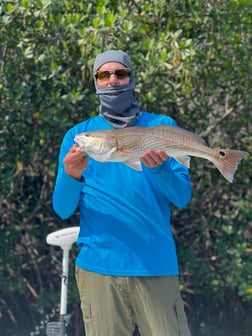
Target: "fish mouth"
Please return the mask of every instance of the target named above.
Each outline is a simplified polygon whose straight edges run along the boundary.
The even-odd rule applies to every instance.
[[[85,139],[85,138],[80,139],[80,137],[76,136],[75,136],[74,140],[77,144],[79,146],[79,150],[84,150],[85,145],[86,147],[87,141]]]

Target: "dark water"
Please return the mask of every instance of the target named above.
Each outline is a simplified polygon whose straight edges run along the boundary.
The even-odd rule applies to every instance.
[[[195,323],[194,327],[191,327],[192,336],[252,336],[252,326],[247,325],[242,320],[240,324],[235,326],[231,332],[229,327],[219,326],[220,325],[214,325],[214,320],[212,325],[206,325],[203,323],[196,325]],[[35,335],[33,336],[41,335],[45,336],[45,329],[38,323],[37,327],[25,326],[20,325],[19,327],[3,326],[3,328],[0,328],[0,336],[30,336]],[[67,328],[67,336],[85,336],[84,330],[83,330],[81,321],[78,325],[78,331],[76,330],[76,326],[70,325]],[[131,336],[141,336],[136,329],[136,332]],[[103,336],[109,336],[108,334]]]
[[[232,306],[227,304],[228,305],[217,311],[213,305],[201,306],[199,310],[199,306],[197,306],[197,310],[191,307],[187,312],[187,315],[192,335],[193,336],[252,336],[252,305],[246,305],[242,311],[236,311]],[[0,309],[0,336],[45,336],[45,326],[48,321],[58,321],[58,313],[49,312],[47,315],[37,316],[35,317],[25,313],[26,319],[15,321],[15,318],[11,319],[4,323]],[[74,306],[71,306],[72,316],[69,324],[67,328],[67,336],[85,336],[81,312],[78,304],[75,303]],[[137,336],[141,335],[136,331],[133,336]]]

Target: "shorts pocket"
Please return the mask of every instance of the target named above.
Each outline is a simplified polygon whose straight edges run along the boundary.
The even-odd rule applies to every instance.
[[[84,319],[91,319],[92,317],[92,315],[91,304],[85,303],[82,304],[83,315]]]
[[[186,315],[184,310],[184,306],[183,302],[181,298],[179,298],[175,303],[175,310],[177,318],[179,332],[179,336],[191,336],[191,334],[189,329],[187,320]]]

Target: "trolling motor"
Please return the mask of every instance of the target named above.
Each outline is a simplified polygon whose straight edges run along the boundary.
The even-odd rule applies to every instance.
[[[67,296],[68,282],[69,260],[69,252],[73,244],[77,239],[79,232],[79,227],[71,227],[58,230],[47,235],[46,241],[50,245],[59,246],[63,250],[62,265],[61,286],[60,309],[60,314],[59,321],[51,321],[46,324],[46,336],[65,336],[66,328],[67,325],[70,321],[70,314],[67,314]]]

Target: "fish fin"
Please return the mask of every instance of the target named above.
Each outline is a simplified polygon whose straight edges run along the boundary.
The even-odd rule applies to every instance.
[[[183,156],[173,157],[174,159],[189,169],[190,167],[190,160],[191,160],[190,156],[185,155]]]
[[[231,183],[233,182],[234,175],[237,169],[239,164],[244,157],[250,154],[248,153],[243,151],[224,149],[217,149],[219,154],[218,158],[212,161],[213,163],[216,167],[227,180]]]
[[[130,167],[136,170],[141,171],[142,171],[142,166],[140,161],[125,161],[124,163]]]
[[[130,154],[132,151],[130,149],[126,148],[118,148],[117,151],[118,153],[123,154]]]

